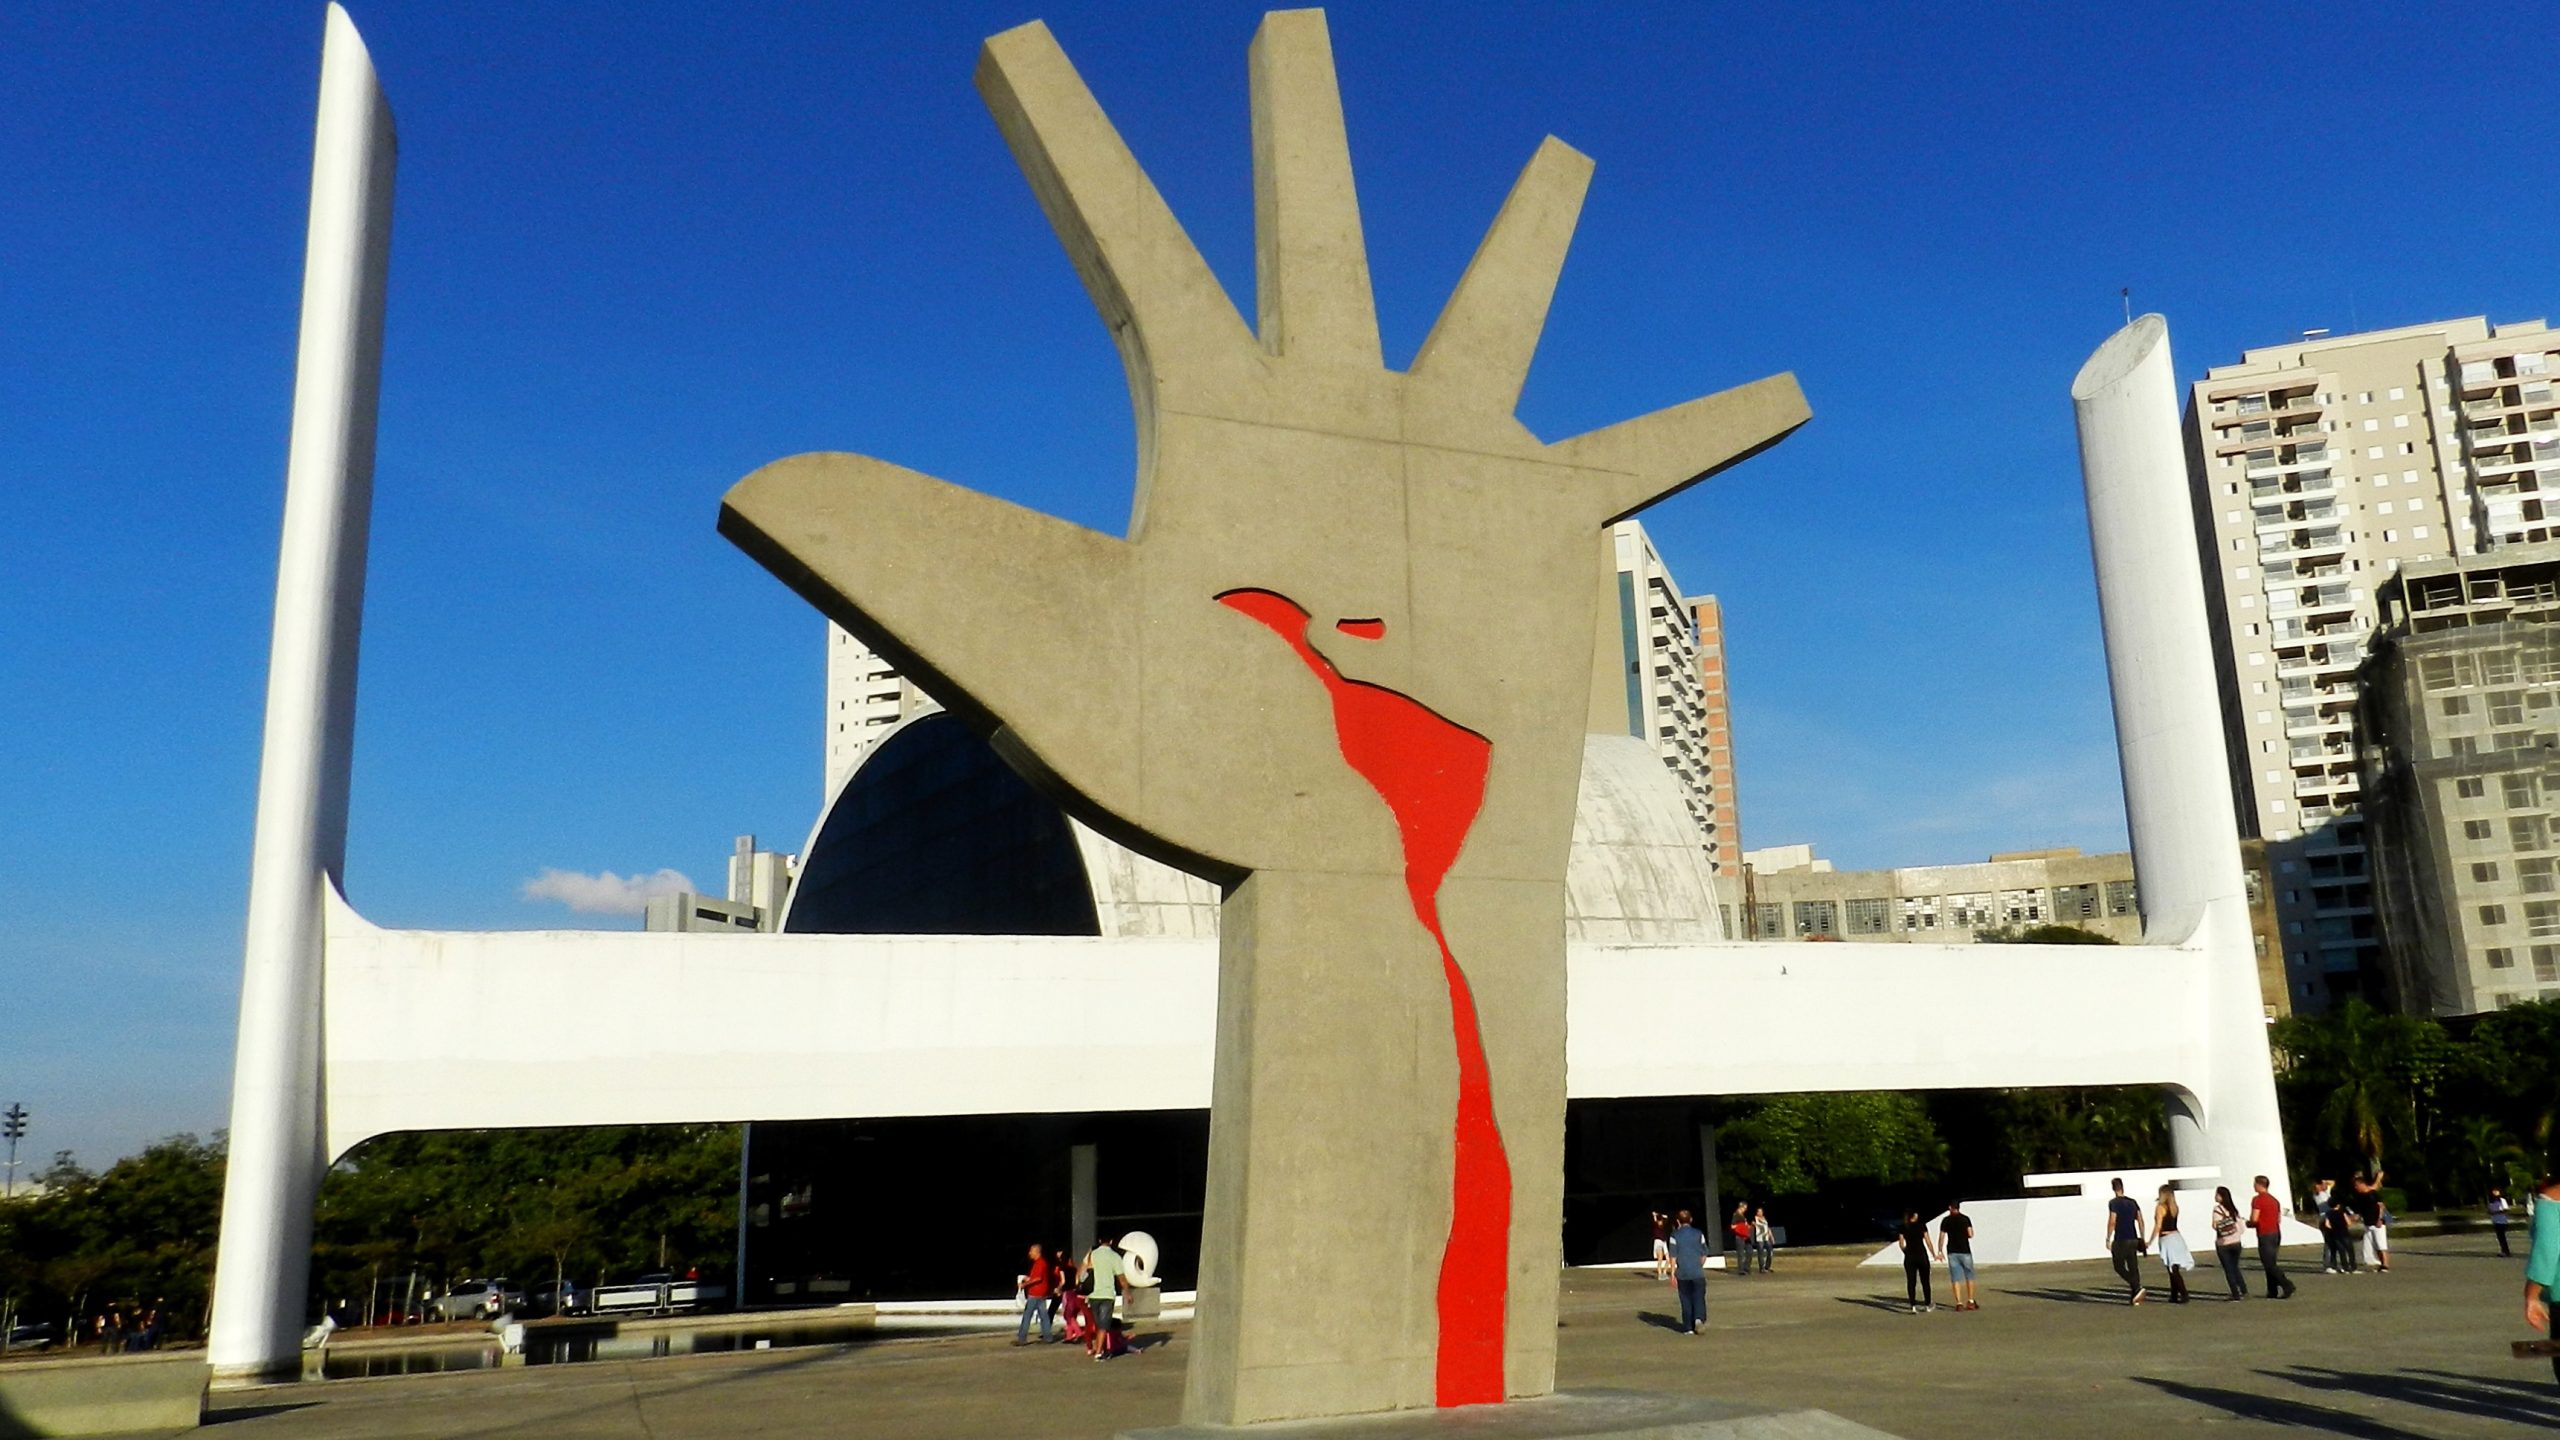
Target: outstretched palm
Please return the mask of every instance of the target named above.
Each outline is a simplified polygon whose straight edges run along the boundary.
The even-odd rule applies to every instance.
[[[1371,799],[1310,778],[1342,767],[1324,700],[1298,661],[1216,597],[1245,586],[1281,593],[1312,614],[1311,642],[1347,676],[1411,696],[1494,743],[1491,806],[1503,805],[1506,751],[1575,736],[1584,728],[1598,528],[1775,442],[1807,417],[1792,377],[1782,375],[1550,446],[1512,416],[1591,169],[1586,158],[1550,138],[1528,165],[1408,373],[1383,367],[1330,52],[1318,11],[1272,16],[1252,52],[1260,326],[1249,329],[1044,26],[1034,22],[986,44],[978,85],[1123,353],[1140,430],[1139,471],[1128,539],[1106,536],[872,458],[818,453],[776,462],[739,483],[724,503],[723,532],[959,710],[1088,819],[1163,856],[1222,879],[1272,865],[1396,861]]]

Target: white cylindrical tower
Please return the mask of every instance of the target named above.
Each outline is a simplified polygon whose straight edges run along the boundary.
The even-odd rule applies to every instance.
[[[2166,324],[2151,313],[2118,330],[2085,362],[2072,387],[2127,813],[2147,944],[2192,946],[2208,956],[2206,993],[2190,997],[2205,1044],[2203,1094],[2170,1096],[2172,1136],[2179,1165],[2216,1165],[2237,1196],[2246,1198],[2253,1175],[2266,1174],[2280,1200],[2289,1192],[2241,865],[2227,751]]]
[[[366,47],[345,12],[333,3],[326,14],[304,286],[246,935],[227,1172],[209,1356],[217,1381],[242,1381],[298,1374],[314,1201],[323,1166],[321,1066],[324,887],[336,884],[343,868],[358,648],[367,543],[396,141]]]

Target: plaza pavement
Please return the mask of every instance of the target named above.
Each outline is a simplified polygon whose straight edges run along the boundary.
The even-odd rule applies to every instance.
[[[1559,1384],[1671,1391],[1778,1409],[1817,1407],[1913,1440],[2052,1435],[2084,1440],[2209,1429],[2212,1434],[2309,1433],[2386,1440],[2560,1431],[2560,1393],[2547,1362],[2518,1362],[2521,1257],[2503,1261],[2485,1235],[2410,1238],[2389,1275],[2321,1276],[2315,1250],[2294,1250],[2298,1299],[2225,1303],[2218,1274],[2205,1275],[2194,1304],[2128,1307],[2103,1261],[1987,1270],[1978,1313],[1904,1314],[1899,1269],[1856,1267],[1844,1253],[1783,1257],[1775,1275],[1709,1280],[1710,1333],[1694,1339],[1672,1333],[1670,1288],[1632,1272],[1572,1271],[1563,1294]],[[223,1440],[520,1436],[572,1440],[700,1436],[1101,1437],[1176,1420],[1186,1325],[1142,1328],[1146,1353],[1098,1366],[1067,1347],[1009,1349],[1008,1336],[971,1335],[656,1360],[531,1367],[383,1380],[346,1380],[217,1395],[213,1417]],[[1309,1275],[1308,1324],[1322,1324],[1326,1277]]]

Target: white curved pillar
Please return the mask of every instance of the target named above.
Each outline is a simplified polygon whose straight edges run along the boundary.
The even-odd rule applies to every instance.
[[[2190,945],[2206,957],[2204,980],[2185,1001],[2201,1009],[2190,1027],[2204,1046],[2201,1088],[2170,1094],[2171,1129],[2178,1165],[2214,1165],[2237,1195],[2246,1196],[2252,1175],[2266,1173],[2281,1200],[2289,1190],[2246,902],[2219,691],[2216,680],[2167,329],[2163,317],[2149,313],[2112,335],[2087,360],[2072,386],[2129,828],[2147,945]],[[2162,1024],[2143,960],[2131,957],[2124,979],[2127,1025]]]
[[[391,117],[363,42],[345,12],[333,3],[326,14],[305,276],[248,913],[227,1173],[209,1356],[218,1381],[296,1374],[316,1190],[323,1166],[322,1042],[323,896],[342,871],[396,145]]]

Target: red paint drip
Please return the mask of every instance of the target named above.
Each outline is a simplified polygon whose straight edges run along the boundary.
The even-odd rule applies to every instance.
[[[1512,1176],[1491,1101],[1489,1073],[1471,989],[1443,931],[1436,897],[1483,803],[1491,742],[1400,693],[1346,678],[1306,640],[1311,615],[1285,597],[1263,590],[1238,590],[1217,599],[1278,633],[1325,686],[1333,705],[1338,742],[1346,760],[1388,804],[1401,834],[1407,890],[1417,918],[1438,946],[1449,996],[1458,1073],[1451,1222],[1439,1272],[1436,1400],[1441,1407],[1502,1401]],[[1379,621],[1340,621],[1343,632],[1371,640],[1385,634]]]

